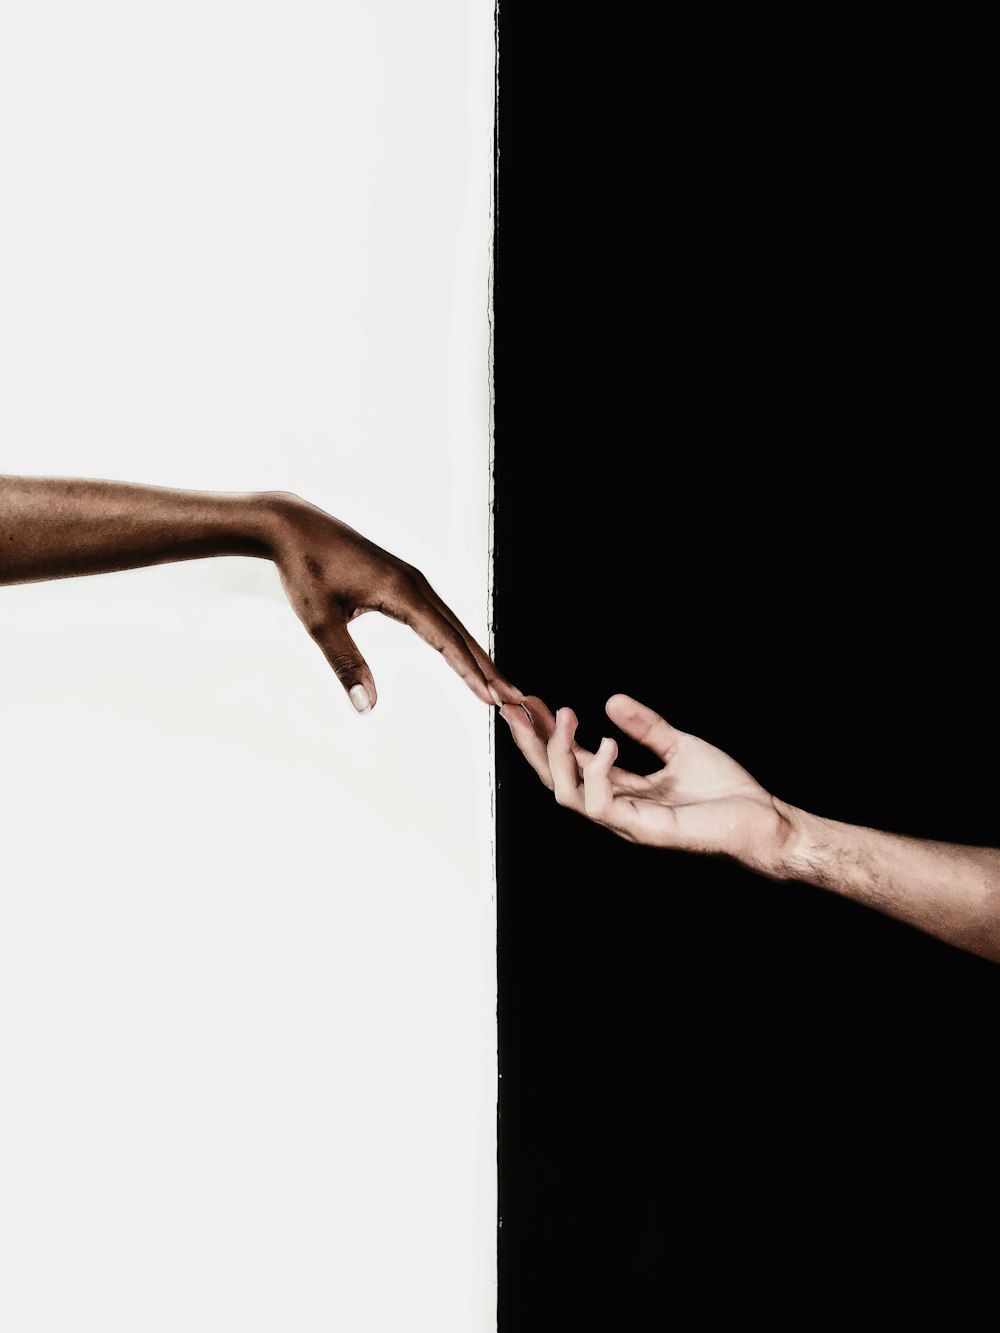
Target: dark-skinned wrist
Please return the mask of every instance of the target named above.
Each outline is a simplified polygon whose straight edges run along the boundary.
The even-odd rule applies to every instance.
[[[301,497],[289,492],[270,491],[242,497],[246,503],[244,522],[246,526],[247,537],[262,548],[260,553],[280,564],[282,555],[290,541],[299,529],[303,512],[307,507]]]

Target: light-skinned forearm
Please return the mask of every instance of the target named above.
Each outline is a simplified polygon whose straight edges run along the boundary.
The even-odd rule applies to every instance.
[[[268,495],[184,491],[145,485],[80,479],[0,477],[0,585],[112,571],[159,563],[221,555],[271,556],[274,518]]]
[[[829,890],[903,921],[956,946],[1000,963],[1000,850],[923,840],[832,821],[775,801],[776,806],[791,828],[771,866],[772,878],[797,880]]]

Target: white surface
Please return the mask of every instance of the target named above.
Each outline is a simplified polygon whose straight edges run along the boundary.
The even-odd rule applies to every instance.
[[[380,688],[378,709],[361,719],[284,602],[272,567],[252,560],[221,560],[0,590],[0,1320],[5,1333],[265,1330],[464,1333],[495,1328],[495,958],[489,713],[407,629],[369,616],[354,625]],[[493,6],[480,0],[129,4],[8,4],[0,18],[0,472],[122,478],[198,489],[295,489],[418,565],[481,640],[487,634],[488,358]]]

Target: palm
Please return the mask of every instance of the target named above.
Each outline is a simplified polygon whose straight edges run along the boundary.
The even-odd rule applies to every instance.
[[[760,835],[773,831],[779,819],[770,796],[736,761],[722,751],[695,736],[673,731],[663,768],[645,777],[612,769],[611,780],[616,802],[621,804],[618,813],[631,816],[622,832],[637,841],[682,847],[694,851],[731,851],[737,843],[754,843]]]
[[[657,755],[664,766],[645,777],[613,764],[618,746],[606,738],[596,756],[575,742],[577,719],[570,709],[563,709],[555,719],[540,699],[528,695],[521,705],[502,709],[520,749],[561,805],[578,811],[628,840],[658,846],[735,855],[749,864],[760,864],[782,834],[784,821],[767,791],[731,757],[698,737],[676,730],[652,710],[623,694],[608,700],[607,715],[621,730]]]

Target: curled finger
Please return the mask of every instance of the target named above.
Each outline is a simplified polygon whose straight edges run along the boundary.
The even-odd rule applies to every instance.
[[[610,774],[617,754],[617,744],[612,738],[604,737],[594,756],[583,766],[583,778],[585,813],[597,823],[612,824],[615,795]]]
[[[369,712],[376,702],[377,694],[373,677],[368,665],[350,634],[345,623],[338,620],[331,620],[311,626],[310,633],[325,655],[331,667],[347,693],[352,705],[358,713],[364,714]]]
[[[548,764],[553,780],[553,787],[557,802],[563,806],[584,814],[583,784],[577,755],[574,749],[575,733],[578,722],[572,709],[564,708],[557,713],[547,747]]]

